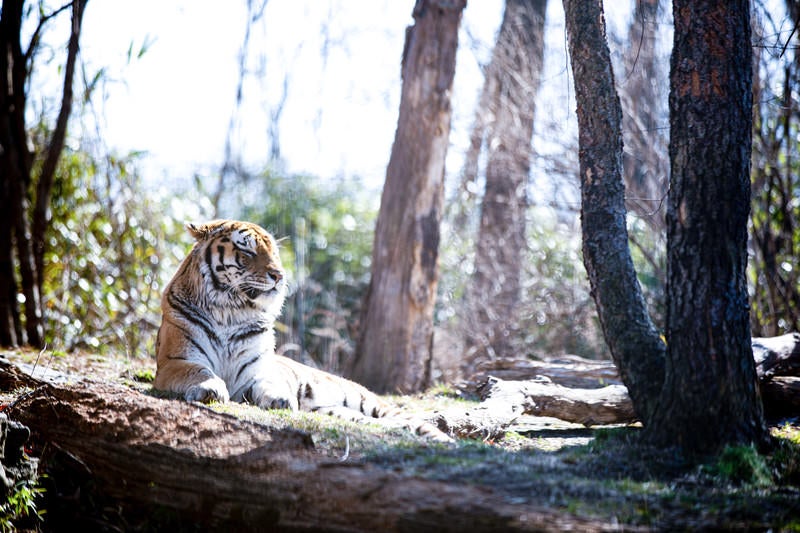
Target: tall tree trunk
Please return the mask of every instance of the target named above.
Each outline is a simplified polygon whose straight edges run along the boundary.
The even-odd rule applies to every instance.
[[[413,13],[415,24],[407,29],[402,64],[402,91],[398,125],[389,163],[375,233],[372,262],[372,277],[365,301],[360,334],[352,374],[353,378],[378,391],[417,392],[429,383],[433,329],[433,314],[438,278],[438,252],[443,195],[444,166],[450,128],[451,109],[450,96],[455,70],[458,30],[466,0],[417,0]]]
[[[621,130],[622,111],[614,83],[614,78],[606,36],[602,0],[563,0],[577,103],[581,192],[581,214],[584,262],[606,342],[640,419],[647,424],[653,416],[663,381],[665,346],[649,316],[635,272],[628,244],[622,165],[623,144]]]
[[[670,79],[671,177],[667,221],[668,248],[667,313],[667,333],[668,345],[665,384],[660,406],[649,432],[654,441],[675,444],[697,453],[713,452],[724,444],[764,443],[767,436],[750,340],[748,295],[745,274],[747,258],[747,222],[750,205],[750,169],[752,109],[752,58],[750,35],[749,0],[674,0],[674,40]]]
[[[665,229],[665,201],[668,179],[667,142],[661,119],[666,117],[661,101],[662,87],[666,85],[666,72],[661,70],[657,55],[659,0],[637,0],[628,33],[628,47],[624,56],[625,75],[620,92],[623,112],[623,135],[626,147],[623,157],[623,173],[626,189],[626,205],[654,230],[662,234]]]
[[[0,213],[0,273],[0,343],[11,346],[24,342],[17,301],[18,288],[14,272],[14,234],[21,217],[25,215],[20,191],[25,192],[29,180],[32,156],[28,149],[24,112],[26,106],[25,83],[27,75],[26,59],[20,43],[24,0],[4,0],[0,17],[0,149],[0,191],[3,207]]]
[[[478,359],[510,354],[513,350],[512,341],[517,335],[517,313],[521,289],[521,274],[526,243],[526,218],[528,177],[530,170],[531,141],[534,125],[535,101],[543,66],[546,0],[508,0],[491,62],[487,69],[484,92],[487,108],[478,111],[485,114],[487,159],[485,185],[479,230],[476,240],[475,270],[470,291],[469,305],[470,323],[467,328],[471,335],[469,341],[473,349],[466,366]]]
[[[34,260],[37,276],[37,288],[40,295],[42,288],[42,278],[44,267],[45,233],[49,224],[49,210],[52,187],[57,165],[64,147],[67,127],[73,104],[73,83],[76,63],[79,50],[79,40],[81,31],[83,15],[87,0],[73,0],[72,5],[71,31],[67,47],[67,56],[64,71],[64,79],[62,89],[61,105],[56,122],[37,181],[35,202],[32,217],[32,237]]]

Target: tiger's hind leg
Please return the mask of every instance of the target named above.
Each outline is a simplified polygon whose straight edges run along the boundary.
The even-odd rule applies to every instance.
[[[317,412],[352,422],[361,423],[377,422],[378,419],[368,416],[357,410],[341,405],[335,405],[333,406],[319,406],[312,409],[312,412]]]
[[[242,400],[265,409],[289,409],[295,411],[299,410],[300,406],[297,388],[293,386],[292,379],[281,379],[287,376],[278,369],[270,369],[270,372],[256,373],[252,382],[242,395]]]

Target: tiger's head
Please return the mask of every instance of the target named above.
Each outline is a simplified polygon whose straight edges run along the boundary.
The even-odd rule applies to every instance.
[[[275,238],[264,229],[254,223],[228,220],[215,220],[202,224],[187,224],[187,230],[196,240],[192,253],[202,276],[206,302],[214,306],[225,307],[232,311],[238,308],[258,309],[277,316],[285,297],[287,285]]]

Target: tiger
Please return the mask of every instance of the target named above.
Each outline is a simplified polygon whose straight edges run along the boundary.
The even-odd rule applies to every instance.
[[[193,247],[165,288],[161,300],[162,319],[156,338],[157,368],[153,388],[178,395],[191,402],[239,402],[253,404],[265,409],[284,409],[319,412],[355,421],[377,419],[396,420],[398,424],[434,441],[453,442],[452,438],[428,422],[409,415],[359,384],[277,354],[274,327],[283,305],[288,289],[286,274],[279,256],[278,244],[274,236],[255,223],[221,219],[199,224],[188,223],[185,228],[194,239]]]

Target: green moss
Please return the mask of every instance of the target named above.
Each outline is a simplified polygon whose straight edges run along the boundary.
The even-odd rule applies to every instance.
[[[772,435],[779,438],[794,444],[800,446],[800,426],[790,424],[788,421],[782,426],[772,431]]]
[[[133,379],[138,382],[143,383],[150,383],[154,382],[155,378],[155,374],[152,368],[142,368],[136,369],[133,373]]]

